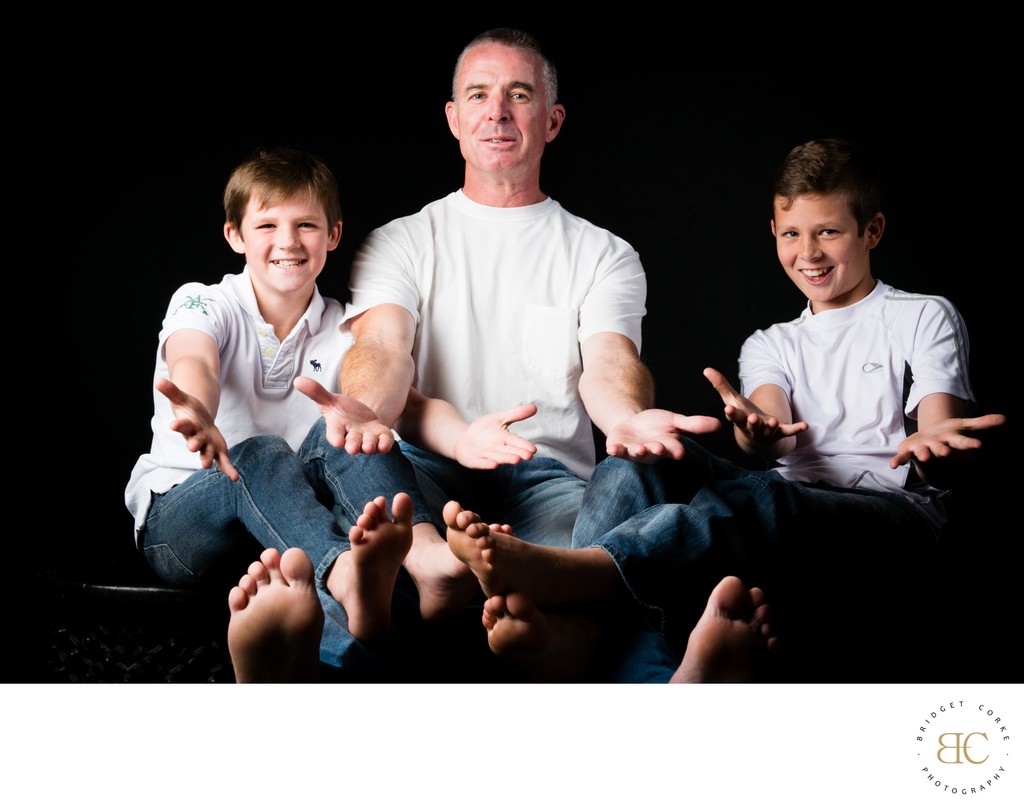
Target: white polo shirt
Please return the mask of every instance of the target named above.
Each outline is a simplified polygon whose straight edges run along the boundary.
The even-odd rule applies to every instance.
[[[169,378],[164,346],[169,335],[181,329],[196,329],[210,335],[217,343],[221,367],[221,394],[216,423],[230,447],[253,435],[277,434],[297,450],[320,412],[315,402],[293,388],[292,381],[299,375],[312,377],[330,391],[336,391],[342,357],[353,340],[344,321],[344,306],[339,302],[315,292],[307,310],[283,343],[276,338],[273,327],[260,315],[247,267],[240,273],[227,275],[215,286],[189,282],[178,289],[171,298],[158,339],[154,378]],[[154,388],[153,440],[150,451],[138,458],[125,492],[126,505],[135,518],[136,536],[143,525],[153,492],[164,493],[201,467],[198,455],[188,450],[183,436],[167,426],[175,418],[169,400]]]

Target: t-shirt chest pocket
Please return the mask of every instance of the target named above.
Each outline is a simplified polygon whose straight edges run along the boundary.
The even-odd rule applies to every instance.
[[[582,366],[578,337],[578,311],[574,308],[562,308],[531,305],[527,307],[523,333],[523,355],[529,368],[549,379],[564,379],[578,375]]]

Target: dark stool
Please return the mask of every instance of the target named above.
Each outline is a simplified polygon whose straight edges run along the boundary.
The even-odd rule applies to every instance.
[[[139,554],[129,553],[62,568],[43,568],[38,571],[34,594],[39,606],[35,613],[41,624],[37,633],[42,645],[35,668],[24,677],[35,682],[94,683],[234,683],[234,676],[225,639],[229,615],[225,593],[215,597],[213,593],[169,586],[158,579]]]

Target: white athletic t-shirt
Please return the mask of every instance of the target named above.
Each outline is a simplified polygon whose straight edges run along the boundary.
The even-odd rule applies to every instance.
[[[779,386],[787,393],[792,404],[794,421],[807,421],[809,429],[797,436],[797,447],[778,461],[778,471],[790,480],[808,483],[823,481],[842,487],[862,487],[900,492],[927,511],[937,491],[914,478],[908,490],[909,462],[894,470],[889,467],[889,460],[908,433],[903,416],[914,420],[919,402],[930,393],[946,393],[974,403],[968,372],[968,335],[958,312],[946,298],[902,292],[880,281],[866,298],[850,306],[813,315],[809,304],[798,319],[757,331],[743,343],[739,360],[741,387],[745,397],[767,382]]]

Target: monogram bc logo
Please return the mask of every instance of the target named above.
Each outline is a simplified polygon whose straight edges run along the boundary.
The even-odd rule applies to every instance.
[[[960,764],[964,763],[977,764],[984,764],[990,756],[986,754],[981,758],[973,758],[970,753],[973,737],[979,736],[988,741],[988,735],[983,732],[976,731],[965,734],[961,732],[939,734],[939,748],[937,754],[938,760],[945,764]],[[947,737],[952,737],[954,740],[953,744],[947,744]],[[948,758],[948,750],[954,750],[953,758]]]
[[[998,711],[982,703],[975,706],[964,700],[955,700],[944,704],[928,714],[915,739],[924,746],[924,751],[917,754],[923,758],[921,772],[927,784],[939,791],[962,796],[986,794],[1007,776],[1008,744],[1011,738],[1009,727]]]

